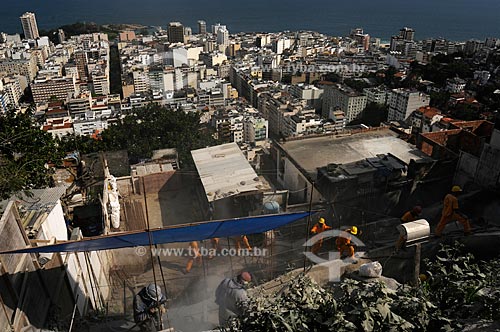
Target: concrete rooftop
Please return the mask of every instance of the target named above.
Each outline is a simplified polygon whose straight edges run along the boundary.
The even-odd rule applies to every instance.
[[[330,163],[343,164],[350,163],[368,158],[374,157],[378,154],[386,154],[390,153],[407,164],[413,159],[418,160],[426,157],[423,153],[414,146],[398,138],[397,134],[388,129],[364,132],[348,136],[342,137],[334,137],[328,136],[291,141],[286,142],[281,144],[284,150],[301,166],[309,173],[316,173],[316,168],[325,166]]]
[[[260,179],[249,163],[236,143],[229,143],[212,147],[196,150],[191,152],[208,200],[209,202],[246,192],[257,191],[261,189],[266,189],[267,187]]]

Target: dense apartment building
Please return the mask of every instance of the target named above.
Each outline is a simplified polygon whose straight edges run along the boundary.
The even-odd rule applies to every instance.
[[[34,101],[36,104],[43,103],[48,101],[52,98],[56,98],[60,100],[66,101],[68,97],[75,93],[77,90],[74,78],[58,77],[60,78],[50,78],[36,79],[31,85],[30,84]]]
[[[25,12],[20,18],[24,33],[26,39],[33,40],[37,39],[40,37],[39,33],[35,16],[35,14],[30,12]]]
[[[184,36],[185,32],[184,27],[180,22],[170,22],[168,28],[167,32],[168,34],[168,39],[170,43],[184,43]]]
[[[323,105],[322,112],[323,117],[328,117],[331,111],[338,109],[344,112],[346,119],[348,123],[356,119],[361,112],[365,109],[367,102],[367,97],[364,95],[346,86],[336,84],[338,85],[327,86],[323,95]]]
[[[398,89],[393,89],[389,98],[389,102],[388,121],[406,121],[413,112],[421,107],[429,106],[430,100],[430,96],[424,93],[420,92],[416,90]]]
[[[373,87],[371,88],[367,88],[363,89],[363,93],[366,95],[367,99],[367,103],[375,103],[381,105],[387,105],[388,102],[388,98],[390,94],[390,91],[383,87]]]
[[[244,139],[245,143],[254,143],[258,141],[262,141],[268,139],[268,130],[269,128],[268,121],[264,119],[259,117],[249,116],[244,119]]]
[[[309,85],[301,83],[297,84],[289,86],[289,91],[294,97],[306,100],[309,106],[313,107],[318,110],[321,109],[322,100],[323,96],[324,90],[313,85]]]
[[[37,61],[36,57],[32,56],[28,59],[24,59],[16,60],[12,59],[0,61],[0,73],[3,73],[7,75],[16,75],[18,74],[26,77],[29,82],[35,79],[38,71]]]
[[[0,84],[0,92],[4,94],[5,95],[4,100],[4,101],[8,106],[16,108],[19,106],[19,100],[21,99],[23,92],[20,85],[19,80],[15,79],[10,79],[4,84]]]

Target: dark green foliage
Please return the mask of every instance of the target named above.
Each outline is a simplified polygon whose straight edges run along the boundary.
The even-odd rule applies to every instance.
[[[101,151],[102,149],[102,142],[93,138],[86,136],[67,135],[57,140],[58,147],[61,153],[69,153],[73,151],[79,151],[81,155]]]
[[[346,278],[338,287],[324,288],[311,281],[309,277],[302,275],[292,280],[286,291],[274,297],[270,296],[252,297],[248,306],[243,315],[233,320],[229,331],[423,331],[455,331],[462,330],[462,324],[472,321],[489,322],[500,319],[500,260],[476,263],[472,255],[463,251],[463,246],[457,243],[453,247],[443,246],[433,262],[426,261],[428,280],[418,287],[402,286],[395,290],[388,289],[382,282],[360,282]]]
[[[341,285],[343,293],[340,303],[340,308],[346,315],[346,319],[355,324],[358,331],[428,331],[431,327],[435,331],[446,330],[450,328],[450,324],[448,320],[442,317],[439,310],[430,302],[425,294],[420,288],[402,287],[395,291],[388,288],[380,282],[365,283],[347,279]]]
[[[363,89],[366,88],[370,87],[370,84],[360,79],[346,79],[344,82],[345,84],[359,92],[363,92]]]
[[[320,287],[308,277],[302,276],[293,280],[287,290],[276,298],[264,297],[253,298],[240,319],[235,319],[231,322],[231,326],[227,331],[287,331],[291,332],[298,331],[356,331],[355,326],[344,319],[344,314],[339,310],[332,293]]]
[[[435,107],[441,109],[446,109],[447,107],[448,102],[450,98],[450,94],[447,92],[442,91],[444,92],[434,92],[430,94],[430,98],[431,98],[430,102],[430,106]]]
[[[115,124],[111,126],[106,130],[102,132],[102,149],[107,150],[128,150],[131,164],[151,157],[154,150],[166,148],[176,148],[178,152],[180,161],[183,167],[191,165],[192,161],[190,151],[212,145],[216,143],[208,131],[206,131],[200,123],[199,115],[196,113],[186,113],[182,111],[178,111],[151,104],[144,108],[136,109]]]
[[[12,193],[37,188],[42,188],[52,184],[51,172],[48,166],[49,163],[58,162],[62,156],[52,135],[41,130],[33,125],[31,115],[29,114],[16,113],[12,111],[0,116],[0,199],[8,198]]]
[[[475,262],[473,255],[464,251],[464,246],[457,242],[453,247],[442,246],[435,260],[431,262],[426,260],[427,273],[430,277],[425,288],[431,301],[448,316],[458,319],[463,319],[472,317],[496,320],[500,319],[500,282],[498,276],[500,272],[500,261],[496,260],[488,262]]]
[[[340,288],[322,288],[314,282],[307,276],[302,275],[292,280],[286,291],[274,298],[268,296],[252,298],[243,315],[232,321],[229,331],[427,331],[431,326],[434,331],[446,330],[450,328],[449,321],[441,317],[439,311],[426,297],[422,289],[413,289],[409,287],[402,287],[396,291],[388,289],[383,283],[378,282],[366,283],[349,279],[342,281]]]

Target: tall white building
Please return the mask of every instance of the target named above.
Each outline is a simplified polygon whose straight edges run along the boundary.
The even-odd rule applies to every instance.
[[[25,39],[29,39],[34,40],[40,37],[39,36],[39,35],[35,14],[30,12],[26,12],[20,17],[25,37]]]
[[[226,51],[229,45],[229,31],[225,28],[221,28],[217,30],[217,43],[219,46],[219,50],[224,53],[226,53]]]
[[[388,121],[403,121],[409,118],[413,112],[421,107],[429,106],[430,100],[430,96],[424,93],[417,91],[408,90],[404,89],[393,89],[389,98],[389,102]]]
[[[226,25],[221,25],[220,23],[216,23],[218,24],[212,25],[212,32],[215,36],[216,35],[218,34],[218,30],[220,29],[224,29],[228,30],[227,29]]]

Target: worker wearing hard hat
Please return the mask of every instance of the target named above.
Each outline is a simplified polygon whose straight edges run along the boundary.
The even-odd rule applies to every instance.
[[[439,223],[437,226],[435,233],[437,236],[441,236],[446,224],[452,221],[457,221],[463,225],[464,229],[464,234],[468,236],[471,232],[471,227],[467,217],[459,211],[459,208],[457,196],[462,192],[462,188],[459,186],[453,186],[451,192],[445,196],[444,200],[443,205],[442,215]]]
[[[316,235],[328,230],[332,229],[333,228],[327,225],[324,218],[320,218],[316,224],[312,227],[311,232],[312,235]],[[311,252],[316,255],[320,250],[322,246],[323,240],[324,239],[320,239],[311,247]]]
[[[341,236],[337,237],[336,242],[336,246],[340,253],[341,258],[354,258],[355,251],[354,246],[351,242],[351,235],[357,235],[358,233],[358,229],[355,225],[344,231],[348,234],[345,236]]]
[[[420,206],[415,206],[410,210],[405,213],[400,219],[401,223],[405,223],[412,222],[418,219],[418,218],[422,211],[422,207]],[[403,246],[406,241],[407,240],[405,236],[401,235],[400,236],[396,243],[396,250],[400,250]]]

